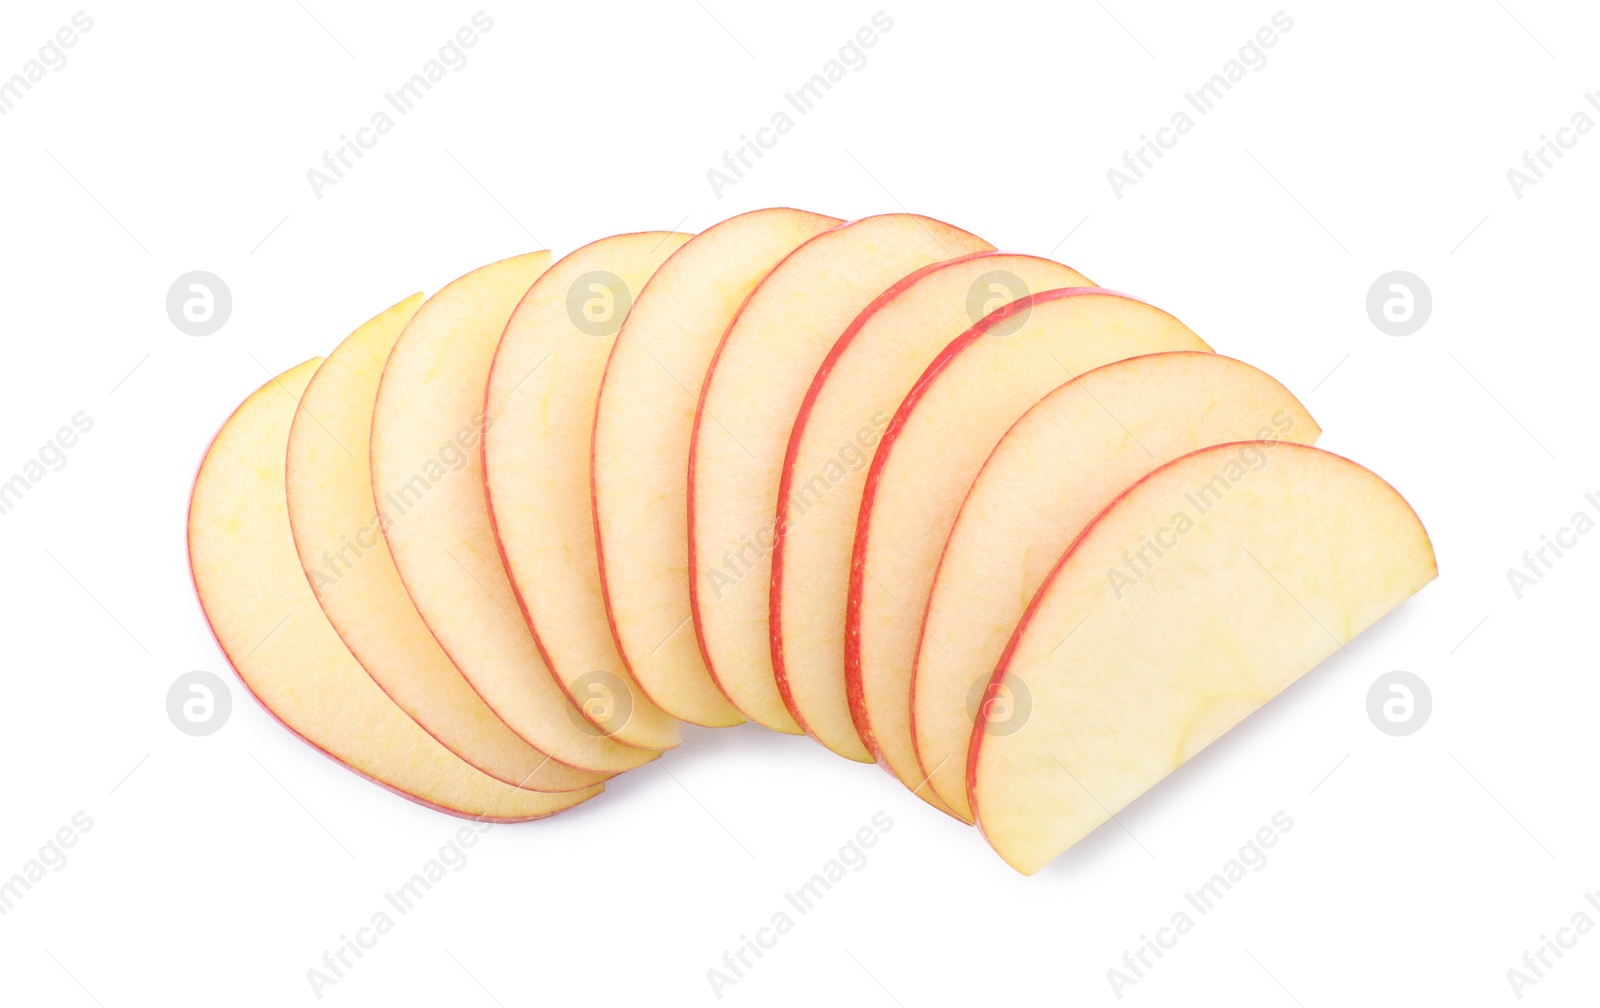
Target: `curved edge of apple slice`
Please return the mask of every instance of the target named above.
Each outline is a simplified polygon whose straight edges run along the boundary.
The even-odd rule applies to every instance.
[[[1224,372],[1236,370],[1281,393],[1284,402],[1297,409],[1310,428],[1291,438],[1287,433],[1277,439],[1313,445],[1322,432],[1319,424],[1294,394],[1273,376],[1239,359],[1208,351],[1180,350],[1158,352],[1117,360],[1089,370],[1055,388],[1018,418],[995,446],[966,495],[939,558],[933,588],[930,592],[910,681],[910,732],[917,769],[958,819],[971,825],[973,821],[965,790],[966,744],[970,724],[956,748],[930,770],[931,754],[924,754],[925,737],[918,730],[919,711],[925,706],[917,700],[927,674],[924,663],[935,605],[939,598],[941,577],[962,529],[963,521],[991,470],[1018,436],[1026,436],[1030,422],[1048,421],[1048,411],[1060,407],[1063,398],[1083,389],[1093,398],[1101,412],[1109,416],[1131,436],[1148,455],[1144,441],[1089,389],[1089,385],[1109,375],[1122,374],[1137,368],[1182,366],[1185,361]],[[1234,438],[1224,437],[1200,443],[1165,460],[1169,461]],[[1077,540],[1078,534],[1065,529],[1068,538],[1057,539],[1064,550]],[[938,769],[954,756],[953,781]],[[986,661],[977,674],[986,677],[993,671]],[[1144,468],[1153,469],[1164,463],[1143,463]],[[991,498],[999,489],[991,485],[986,489]],[[1145,475],[1141,473],[1127,482],[1136,482]],[[1254,436],[1264,438],[1267,432],[1263,429]],[[1116,486],[1118,496],[1127,485]]]
[[[774,544],[771,554],[771,589],[768,600],[772,661],[780,698],[791,716],[804,733],[816,738],[792,692],[781,642],[782,619],[781,586],[783,581],[788,505],[794,482],[794,472],[801,445],[799,436],[811,414],[820,391],[840,359],[854,342],[865,325],[884,307],[928,275],[953,265],[981,258],[1006,254],[998,251],[978,251],[951,259],[927,264],[897,280],[870,301],[852,321],[827,353],[808,387],[791,429],[780,470],[777,521],[774,527]]]
[[[670,714],[686,722],[706,727],[732,727],[747,722],[746,716],[734,706],[712,676],[699,637],[689,628],[699,668],[690,673],[696,680],[692,691],[705,699],[678,698],[668,707],[655,693],[663,691],[658,686],[653,690],[650,674],[641,675],[642,667],[632,658],[626,637],[615,615],[613,582],[614,571],[608,573],[605,525],[598,461],[603,430],[610,426],[601,424],[608,398],[608,388],[615,397],[614,370],[620,351],[626,353],[629,343],[629,322],[634,317],[632,311],[615,338],[602,378],[591,442],[591,513],[595,530],[596,553],[601,572],[601,588],[609,625],[623,663],[645,694]],[[718,344],[752,292],[770,269],[815,234],[843,224],[842,219],[785,206],[752,210],[723,220],[707,228],[674,252],[651,277],[635,300],[635,310],[640,303],[652,303],[652,286],[659,291],[666,278],[677,279],[674,261],[682,255],[685,261],[701,252],[708,242],[719,240],[731,230],[758,219],[770,219],[774,215],[818,221],[817,229],[779,252],[768,268],[754,275],[754,281],[714,338]],[[684,389],[694,400],[689,409],[690,430],[683,454],[686,468],[693,433],[692,424],[700,394]],[[683,601],[688,602],[688,578],[682,583]],[[684,481],[683,505],[687,506],[689,493]],[[687,606],[692,622],[693,608],[691,603]],[[695,384],[704,385],[703,373]],[[677,381],[669,370],[668,376]]]
[[[202,486],[215,459],[215,451],[224,438],[248,420],[251,408],[260,404],[260,397],[275,391],[294,399],[294,408],[281,420],[284,450],[262,461],[281,470],[286,460],[289,427],[301,393],[323,358],[315,357],[269,380],[243,401],[222,424],[209,443],[197,469],[187,513],[186,540],[191,582],[207,627],[238,680],[257,705],[295,737],[340,766],[390,792],[429,809],[477,822],[518,823],[546,817],[591,799],[605,790],[602,785],[557,795],[527,791],[491,778],[465,763],[436,742],[389,699],[356,663],[322,612],[295,554],[288,522],[286,495],[282,507],[282,529],[288,556],[297,572],[279,587],[300,596],[298,607],[316,615],[311,627],[327,630],[319,643],[337,662],[341,657],[354,667],[343,670],[370,690],[385,721],[392,718],[403,734],[415,733],[409,743],[427,750],[438,770],[461,775],[465,791],[476,791],[489,799],[481,809],[468,808],[466,799],[449,804],[444,797],[427,798],[408,790],[398,780],[389,780],[359,752],[327,739],[313,738],[311,729],[292,723],[285,715],[272,707],[243,672],[255,652],[240,655],[237,642],[230,646],[229,635],[218,626],[220,614],[208,603],[196,557],[197,531],[204,517]]]
[[[371,489],[370,426],[377,387],[386,356],[426,296],[418,292],[363,323],[324,359],[303,392],[290,429],[286,465],[286,486],[290,525],[301,566],[325,615],[348,649],[386,696],[456,757],[504,783],[527,790],[554,793],[582,790],[614,776],[573,768],[526,742],[493,712],[443,650],[405,590],[381,530],[386,518],[376,513]],[[335,532],[362,528],[375,531],[376,544],[368,548],[357,534],[356,557],[330,585],[316,575],[318,555],[340,557],[347,546],[333,539]],[[380,626],[386,633],[381,645],[371,636]]]
[[[726,331],[709,368],[697,408],[690,463],[691,602],[701,647],[720,686],[746,715],[759,722],[791,734],[803,733],[782,702],[770,665],[771,634],[768,626],[760,633],[752,626],[726,635],[738,639],[739,658],[758,670],[742,677],[751,686],[742,699],[731,696],[728,655],[718,653],[714,633],[708,634],[706,595],[700,584],[699,501],[705,494],[696,491],[701,481],[701,455],[705,448],[705,418],[716,414],[709,408],[721,378],[725,386],[729,372],[728,355],[758,297],[784,291],[782,284],[793,283],[784,269],[800,257],[812,258],[841,236],[876,237],[879,243],[863,256],[873,267],[871,285],[859,282],[848,285],[850,301],[848,313],[825,326],[807,324],[803,342],[808,360],[799,364],[800,371],[783,371],[800,379],[798,387],[784,383],[781,388],[783,401],[797,409],[817,365],[848,324],[882,288],[929,261],[944,261],[965,250],[993,251],[993,246],[980,237],[948,223],[927,216],[902,212],[868,216],[820,232],[785,256],[748,297]],[[750,591],[762,596],[749,602],[728,602],[721,611],[750,617],[750,623],[767,621],[770,586],[769,548],[762,544],[763,550],[751,566],[758,574]],[[786,438],[770,457],[755,460],[757,467],[770,462],[770,471],[753,474],[765,489],[759,507],[740,516],[769,527],[776,517],[776,492]],[[893,242],[884,237],[896,228],[913,225],[923,233],[915,238],[917,254],[885,260],[885,248],[895,250]],[[767,428],[785,435],[792,427],[792,416],[766,416]],[[737,626],[739,622],[721,617],[709,622]],[[825,275],[831,279],[843,274],[836,268]],[[938,246],[937,251],[923,245],[925,238]],[[863,748],[859,757],[863,762],[871,759]],[[847,249],[853,239],[844,237]]]
[[[557,621],[538,620],[530,600],[532,582],[523,573],[533,552],[520,549],[503,531],[509,507],[504,494],[497,494],[493,444],[501,443],[510,402],[543,360],[506,392],[503,361],[522,347],[523,311],[536,311],[548,284],[581,265],[598,266],[599,262],[585,262],[585,258],[609,253],[619,257],[607,265],[626,273],[625,266],[644,271],[640,292],[662,263],[691,239],[693,234],[670,231],[620,233],[591,241],[556,261],[536,279],[513,309],[494,352],[485,386],[482,414],[494,418],[503,432],[491,439],[487,425],[478,446],[490,525],[519,610],[543,662],[572,707],[598,732],[620,745],[658,755],[682,744],[681,722],[656,704],[633,676],[618,647],[604,589],[597,538],[579,564],[581,581],[592,574],[603,633],[597,635],[616,660],[618,672],[609,672],[629,695],[631,712],[621,725],[610,725],[590,712],[589,699],[573,692],[584,673],[573,673],[569,655],[556,655],[549,642],[550,633],[540,627]],[[580,494],[586,505],[582,529],[594,537],[592,446],[595,411],[610,351],[621,328],[618,324],[591,386],[595,403],[583,411],[588,430],[581,440],[588,487]],[[617,248],[655,238],[657,244],[635,261]],[[672,250],[651,265],[645,266],[664,245],[675,242]],[[584,615],[568,611],[568,619]],[[502,409],[493,410],[498,399]]]
[[[769,276],[818,238],[852,225],[862,218],[840,222],[818,233],[787,252],[749,292],[731,317],[711,357],[699,390],[690,437],[690,450],[687,462],[687,522],[688,570],[690,594],[690,616],[697,643],[713,683],[735,709],[749,720],[782,733],[800,735],[806,732],[798,725],[772,724],[754,718],[736,702],[719,671],[707,640],[700,602],[699,569],[696,528],[696,495],[694,491],[698,453],[695,449],[699,436],[706,392],[727,345],[728,334],[734,330]]]
[[[488,650],[466,648],[465,618],[452,614],[425,558],[411,554],[423,551],[412,521],[392,526],[384,533],[405,590],[433,636],[491,710],[529,744],[576,769],[611,775],[634,769],[658,757],[659,753],[627,746],[599,734],[574,708],[541,655],[522,615],[511,615],[518,606],[494,538],[481,471],[481,452],[457,443],[480,469],[468,479],[463,503],[471,517],[458,514],[448,524],[433,513],[435,493],[422,499],[432,533],[446,527],[469,538],[475,554],[494,559],[478,572],[491,580],[487,586],[465,567],[463,571],[508,619],[505,631]],[[408,428],[418,409],[438,410],[439,402],[415,402],[416,392],[400,406],[385,406],[401,397],[400,384],[418,384],[420,370],[449,365],[466,389],[439,392],[477,434],[473,440],[480,443],[484,392],[495,349],[511,312],[532,283],[549,267],[550,251],[538,250],[501,259],[463,274],[437,290],[419,309],[386,360],[375,403],[370,458],[375,504],[382,514],[384,486],[402,486],[409,478],[410,463],[401,463],[399,445],[415,440],[419,432]],[[496,301],[490,318],[469,319],[458,326],[432,316],[442,312],[454,317],[483,311],[486,296]],[[447,431],[461,421],[455,420],[427,437],[435,445],[454,439]],[[474,357],[469,365],[458,358],[466,351]],[[476,607],[494,620],[490,607]]]
[[[996,838],[993,828],[986,826],[979,784],[980,765],[986,752],[988,710],[980,705],[972,730],[965,773],[969,801],[980,833],[1001,858],[1022,874],[1030,876],[1118,812],[1215,740],[1261,709],[1286,688],[1325,660],[1326,655],[1289,675],[1273,693],[1197,746],[1184,745],[1175,766],[1147,783],[1129,798],[1113,797],[1111,808],[1063,764],[1079,790],[1090,796],[1104,816],[1090,829],[1048,845],[1057,849],[1045,856],[1038,848],[1046,846],[1035,842],[1030,851]],[[988,682],[991,690],[1005,683],[1032,623],[1050,599],[1063,574],[1100,529],[1107,526],[1122,507],[1136,500],[1168,474],[1230,450],[1261,446],[1264,442],[1245,440],[1212,445],[1181,456],[1155,468],[1109,503],[1084,529],[1057,562],[1029,604]],[[1403,512],[1402,520],[1414,527],[1420,549],[1427,555],[1427,571],[1418,573],[1417,583],[1393,600],[1376,603],[1382,610],[1339,640],[1281,584],[1277,585],[1340,649],[1437,577],[1437,559],[1428,533],[1414,507],[1390,482],[1359,463],[1326,449],[1289,442],[1276,442],[1273,450],[1292,458],[1298,454],[1352,471],[1354,478],[1369,481],[1391,498],[1397,515]],[[1263,571],[1277,583],[1277,578],[1263,567]],[[1258,567],[1262,562],[1251,554]]]
[[[867,713],[862,685],[861,621],[871,509],[894,443],[909,414],[931,385],[961,351],[1016,314],[1029,311],[1034,304],[1085,294],[1103,294],[1140,300],[1110,289],[1098,287],[1073,287],[1030,293],[994,310],[941,350],[920,376],[885,428],[867,475],[853,545],[846,611],[845,640],[846,689],[852,720],[863,743],[877,762],[883,761],[882,752],[873,733]]]

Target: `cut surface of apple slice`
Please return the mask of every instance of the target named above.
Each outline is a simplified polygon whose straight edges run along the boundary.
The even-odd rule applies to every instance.
[[[1206,344],[1176,318],[1133,298],[1095,288],[1070,288],[1028,295],[996,310],[940,353],[896,412],[872,462],[856,530],[846,628],[846,673],[852,718],[864,744],[897,777],[917,784],[922,777],[910,739],[910,680],[924,614],[940,554],[965,495],[990,452],[1013,423],[1050,390],[1088,370],[1127,357],[1172,350],[1209,350]],[[897,746],[892,753],[882,748],[883,739]]]
[[[303,395],[290,434],[287,461],[288,506],[296,547],[318,601],[350,651],[394,702],[455,755],[501,781],[538,791],[569,791],[599,783],[605,776],[567,767],[528,744],[499,719],[461,675],[422,620],[402,585],[381,529],[388,521],[375,510],[369,457],[372,411],[383,369],[395,341],[424,299],[418,294],[384,312],[357,329],[323,362]]]
[[[756,285],[789,251],[842,220],[785,207],[743,213],[707,229],[672,253],[640,291],[611,349],[595,412],[592,459],[595,536],[606,608],[623,662],[641,689],[661,708],[681,720],[712,727],[732,726],[746,720],[713,683],[691,624],[687,539],[688,459],[696,405],[710,361],[735,314]]]
[[[828,352],[854,318],[882,291],[912,271],[935,262],[993,249],[987,242],[942,222],[908,213],[865,218],[824,232],[796,248],[753,290],[721,341],[706,379],[697,410],[690,460],[689,532],[692,612],[696,632],[714,679],[733,704],[750,719],[789,734],[802,731],[782,702],[772,668],[769,613],[771,560],[779,481],[787,443],[806,392]]]
[[[835,753],[859,760],[870,759],[853,725],[845,689],[844,629],[856,519],[870,462],[889,419],[938,352],[996,308],[1032,291],[1090,285],[1085,277],[1064,265],[1032,256],[987,252],[929,265],[905,277],[877,296],[851,323],[827,355],[807,391],[791,433],[780,478],[770,605],[772,663],[783,700],[798,724]]]
[[[256,391],[221,428],[207,453],[196,480],[188,520],[189,553],[196,591],[215,638],[248,689],[272,715],[312,746],[377,783],[431,807],[459,815],[499,821],[522,821],[554,813],[600,793],[599,786],[557,795],[513,787],[464,763],[427,733],[384,693],[346,648],[319,605],[297,557],[289,520],[285,489],[285,456],[291,425],[302,393],[321,358],[293,368]]]
[[[679,724],[639,689],[619,655],[610,628],[595,549],[590,466],[596,403],[607,357],[634,298],[662,262],[692,236],[670,231],[615,235],[578,248],[541,275],[517,305],[499,342],[488,384],[486,425],[482,448],[485,482],[498,542],[519,603],[545,659],[574,706],[604,735],[631,746],[659,750],[679,744]]]
[[[1178,351],[1129,358],[1092,370],[1055,389],[1019,419],[996,446],[967,494],[940,559],[924,619],[912,683],[912,728],[919,773],[962,819],[972,820],[965,792],[967,750],[977,705],[987,702],[1001,705],[989,715],[991,731],[1000,728],[1007,698],[983,695],[992,673],[1025,608],[1059,558],[1095,516],[1150,470],[1195,450],[1220,443],[1247,440],[1314,443],[1321,430],[1299,401],[1273,377],[1232,358],[1210,353]],[[888,739],[882,729],[877,736],[884,753],[904,752],[905,739]]]
[[[983,708],[975,724],[968,770],[969,796],[984,836],[1008,864],[1028,875],[1040,868],[1437,576],[1430,540],[1414,512],[1393,488],[1366,469],[1337,455],[1303,445],[1242,442],[1203,449],[1154,471],[1098,516],[1050,575],[1003,654],[990,687],[1008,691],[1017,705],[1001,731],[989,732]]]
[[[643,764],[657,755],[604,737],[573,706],[543,660],[520,610],[496,542],[483,479],[481,443],[488,379],[496,347],[514,307],[550,262],[543,250],[484,266],[447,285],[421,306],[397,342],[385,366],[375,403],[371,439],[373,489],[378,509],[389,518],[383,531],[404,585],[420,614],[459,670],[495,713],[521,737],[562,763],[585,770],[615,773]]]

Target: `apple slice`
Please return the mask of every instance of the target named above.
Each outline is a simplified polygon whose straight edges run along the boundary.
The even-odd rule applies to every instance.
[[[707,726],[730,726],[745,721],[712,680],[692,629],[687,548],[687,463],[698,395],[715,350],[735,314],[758,282],[795,247],[841,220],[793,209],[777,208],[744,213],[711,227],[678,249],[654,274],[639,294],[612,346],[595,411],[592,463],[594,524],[602,587],[621,659],[641,689],[664,710],[682,720]]]
[[[770,606],[772,663],[783,701],[798,724],[834,752],[852,759],[871,760],[853,725],[845,689],[844,628],[856,518],[869,465],[885,426],[919,377],[938,352],[998,306],[1037,290],[1090,285],[1085,277],[1064,265],[1032,256],[989,252],[925,266],[884,290],[854,319],[827,355],[807,390],[791,434],[780,478]]]
[[[377,512],[373,495],[369,457],[372,412],[382,372],[391,349],[423,300],[419,293],[360,326],[323,362],[304,393],[290,433],[287,461],[287,488],[290,519],[299,556],[319,603],[347,647],[389,697],[443,745],[471,765],[504,782],[541,791],[569,791],[599,783],[605,776],[567,767],[528,744],[500,720],[461,675],[417,613],[402,584],[381,530],[388,521]]]
[[[1092,370],[1057,388],[1024,414],[999,442],[968,492],[942,554],[927,607],[912,681],[911,714],[918,773],[960,818],[972,820],[965,792],[967,749],[977,704],[1008,701],[983,694],[1008,639],[1049,571],[1096,514],[1152,468],[1208,445],[1250,439],[1314,443],[1321,430],[1295,397],[1272,377],[1242,362],[1217,354],[1181,351],[1133,357]],[[904,741],[878,734],[884,752],[903,752]],[[999,712],[990,711],[991,729],[1000,723]]]
[[[446,286],[425,302],[401,335],[385,366],[375,403],[371,439],[371,464],[377,508],[389,518],[383,532],[408,595],[448,656],[492,710],[522,738],[562,763],[588,771],[616,773],[648,762],[657,754],[622,744],[599,733],[570,702],[544,662],[524,620],[497,546],[483,479],[480,446],[489,373],[499,339],[515,305],[549,263],[549,252],[539,251],[481,267]]]
[[[1028,295],[996,310],[940,353],[896,412],[872,462],[856,530],[846,624],[846,674],[852,717],[862,741],[888,770],[914,787],[922,781],[910,734],[910,678],[918,647],[921,623],[942,549],[968,489],[994,446],[1017,419],[1050,390],[1088,370],[1127,357],[1163,351],[1209,349],[1190,329],[1165,312],[1126,296],[1095,288],[1069,288]]]
[[[298,561],[290,527],[285,490],[285,456],[291,425],[302,393],[320,362],[320,357],[290,370],[254,392],[222,427],[207,452],[196,479],[188,519],[189,554],[196,591],[215,638],[248,689],[266,709],[302,739],[359,774],[423,804],[458,815],[496,821],[521,821],[551,814],[595,796],[601,787],[550,795],[508,785],[464,763],[420,727],[386,695],[349,652],[322,611]]]
[[[1153,471],[1099,515],[1053,570],[1007,647],[990,683],[1018,699],[1002,731],[989,732],[988,711],[979,708],[968,768],[969,798],[986,839],[1009,865],[1030,875],[1437,576],[1435,558],[1426,532],[1407,502],[1384,481],[1352,461],[1309,446],[1243,442],[1204,448]]]
[[[944,223],[909,213],[865,218],[818,234],[785,257],[751,293],[716,350],[698,405],[689,464],[689,538],[692,613],[698,640],[716,683],[744,715],[771,728],[791,733],[801,732],[779,694],[772,665],[769,616],[770,564],[780,476],[789,436],[813,377],[846,327],[883,290],[907,274],[930,263],[993,249],[979,238]]]
[[[595,550],[590,461],[596,403],[607,357],[635,296],[658,266],[691,236],[670,231],[617,235],[583,246],[556,263],[531,286],[505,326],[488,383],[486,425],[482,448],[485,484],[500,549],[518,601],[546,661],[574,705],[603,734],[627,745],[659,750],[679,744],[679,723],[641,692],[624,665],[611,634]]]

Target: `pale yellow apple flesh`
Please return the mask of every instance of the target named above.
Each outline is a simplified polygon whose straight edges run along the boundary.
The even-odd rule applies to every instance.
[[[505,324],[521,297],[549,264],[549,252],[535,252],[482,267],[446,286],[424,303],[402,334],[386,364],[375,403],[371,439],[371,464],[377,508],[389,518],[384,533],[402,580],[418,611],[461,673],[498,716],[529,743],[566,765],[597,772],[617,773],[651,760],[656,753],[624,745],[597,732],[571,703],[542,658],[520,610],[497,545],[483,482],[481,436],[490,367]]]
[[[852,718],[863,742],[896,776],[915,782],[921,777],[910,741],[910,677],[917,652],[922,621],[941,551],[968,489],[994,446],[1017,419],[1052,389],[1086,371],[1123,358],[1164,351],[1209,349],[1188,327],[1159,309],[1122,295],[1089,287],[1031,294],[999,309],[940,353],[897,412],[874,458],[857,525],[846,627],[846,672]],[[897,748],[885,751],[885,739]]]
[[[369,457],[372,411],[383,369],[395,341],[424,299],[417,294],[359,327],[324,361],[304,393],[290,433],[287,460],[288,505],[296,547],[318,601],[346,645],[390,698],[447,748],[467,762],[501,781],[539,791],[569,791],[599,783],[605,776],[560,765],[512,732],[463,678],[420,617],[403,587],[382,531],[386,520],[378,514],[373,497]]]
[[[283,724],[314,747],[375,782],[434,808],[464,816],[501,821],[527,820],[557,812],[599,794],[601,787],[550,795],[509,785],[470,766],[440,744],[389,698],[349,652],[319,606],[296,555],[285,494],[285,451],[299,398],[321,360],[314,359],[287,372],[256,391],[222,427],[208,451],[195,483],[188,521],[189,553],[197,594],[218,643],[251,693]]]
[[[505,327],[489,377],[483,461],[489,505],[506,570],[543,656],[575,707],[605,736],[635,747],[662,750],[679,744],[679,723],[640,690],[621,659],[611,632],[596,555],[591,490],[591,450],[597,399],[610,347],[635,297],[661,263],[692,236],[670,232],[650,232],[610,236],[577,249],[543,273],[525,294]]]
[[[794,209],[774,208],[741,214],[707,229],[679,248],[653,275],[638,295],[612,346],[595,411],[592,462],[594,524],[602,585],[618,649],[635,682],[663,710],[684,721],[715,727],[731,726],[746,720],[713,683],[692,627],[687,549],[688,461],[695,409],[708,367],[726,329],[755,285],[796,246],[842,221]]]
[[[690,510],[689,521],[692,609],[696,631],[713,677],[734,705],[751,720],[790,734],[802,731],[782,702],[773,671],[770,641],[770,563],[780,475],[790,434],[813,376],[848,325],[878,294],[910,272],[935,262],[993,249],[979,238],[935,220],[906,213],[865,218],[818,234],[781,261],[753,291],[728,330],[709,369],[697,412],[690,461]]]
[[[1026,875],[1036,871],[1437,576],[1429,538],[1410,506],[1387,483],[1355,463],[1319,449],[1286,443],[1271,447],[1246,441],[1204,449],[1155,470],[1099,516],[1052,572],[1008,646],[991,680],[1017,701],[1003,730],[988,732],[987,712],[980,707],[968,769],[969,797],[984,836],[1005,861]]]
[[[779,487],[777,541],[772,557],[771,648],[776,679],[788,710],[807,732],[839,755],[870,761],[853,724],[845,688],[844,629],[856,521],[869,464],[890,418],[937,353],[992,310],[1032,291],[1091,285],[1085,277],[1064,265],[1032,256],[989,252],[926,266],[882,291],[850,324],[813,377],[790,436]]]
[[[982,693],[1025,608],[1063,553],[1097,514],[1150,470],[1193,451],[1215,444],[1251,439],[1313,444],[1321,430],[1299,401],[1271,376],[1232,358],[1210,353],[1181,351],[1133,357],[1092,370],[1054,390],[1022,416],[996,446],[968,492],[942,554],[927,607],[911,688],[916,782],[926,778],[940,798],[962,818],[971,821],[965,786],[967,750],[977,704],[997,700]],[[877,737],[891,767],[902,760],[908,741],[881,733]],[[896,723],[885,717],[874,725]]]

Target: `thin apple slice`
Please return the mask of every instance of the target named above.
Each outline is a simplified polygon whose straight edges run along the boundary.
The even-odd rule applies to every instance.
[[[835,753],[856,759],[870,759],[853,725],[845,688],[844,629],[856,519],[869,466],[884,428],[919,376],[943,348],[994,309],[1032,291],[1090,285],[1077,271],[1043,258],[990,251],[923,267],[884,290],[855,318],[829,352],[807,390],[791,434],[780,478],[770,606],[772,660],[782,699],[798,724]]]
[[[1210,350],[1194,333],[1171,315],[1126,296],[1095,288],[1069,288],[1025,296],[993,312],[939,354],[895,414],[872,462],[856,528],[846,626],[846,674],[852,717],[862,741],[890,772],[914,785],[922,780],[910,735],[910,678],[918,647],[920,630],[939,557],[964,497],[991,450],[1017,418],[1052,389],[1086,371],[1123,358],[1171,350]]]
[[[559,764],[523,740],[495,715],[452,663],[417,612],[403,586],[381,529],[391,520],[376,511],[369,459],[372,412],[385,362],[402,331],[424,299],[419,293],[360,326],[324,361],[304,393],[290,433],[287,461],[287,488],[290,519],[299,556],[320,605],[351,652],[389,697],[438,741],[468,763],[506,783],[541,791],[569,791],[599,783],[605,776]]]
[[[990,683],[1018,700],[1002,731],[988,732],[988,711],[980,709],[973,731],[968,770],[969,798],[985,837],[1005,861],[1024,874],[1035,872],[1430,581],[1438,572],[1428,535],[1408,503],[1382,479],[1349,460],[1309,446],[1244,442],[1205,448],[1153,471],[1098,516],[1051,573],[1007,647]]]
[[[482,449],[485,483],[500,550],[518,601],[546,661],[573,704],[602,734],[628,745],[661,751],[679,743],[679,724],[639,689],[619,655],[610,630],[595,548],[590,465],[596,403],[608,354],[634,299],[658,266],[692,236],[668,231],[615,235],[583,246],[556,263],[534,283],[513,312],[498,346],[488,384],[486,426]]]
[[[1029,602],[1062,554],[1101,510],[1151,469],[1202,447],[1247,439],[1313,444],[1321,430],[1299,401],[1271,376],[1232,358],[1210,353],[1180,351],[1129,358],[1092,370],[1057,388],[1025,413],[998,443],[968,492],[942,554],[927,607],[911,686],[912,722],[918,773],[963,820],[972,821],[964,787],[967,750],[976,708],[981,703],[1004,705],[1009,699],[983,694],[1005,646]],[[903,751],[904,740],[889,741],[878,735],[885,753]],[[991,710],[991,731],[1002,718]]]
[[[719,345],[700,397],[690,458],[689,537],[692,615],[698,639],[715,681],[737,708],[750,719],[789,734],[801,732],[779,694],[772,665],[770,638],[770,559],[784,452],[808,387],[831,348],[851,322],[882,291],[912,271],[935,262],[993,249],[987,242],[942,222],[910,214],[891,214],[862,219],[818,234],[786,257],[752,292]]]
[[[488,506],[479,448],[485,424],[485,396],[494,353],[513,308],[550,262],[549,252],[539,251],[481,267],[446,286],[425,302],[405,329],[386,362],[375,404],[371,440],[371,466],[377,507],[391,518],[383,530],[404,586],[428,626],[462,674],[496,714],[522,738],[564,764],[590,771],[614,774],[653,759],[656,753],[624,745],[598,732],[570,702],[544,662],[524,619],[498,549]]]
[[[268,711],[306,742],[359,774],[423,804],[458,815],[497,821],[522,821],[558,812],[600,793],[600,786],[555,795],[510,786],[464,763],[420,727],[385,694],[350,653],[322,611],[300,565],[290,527],[285,488],[285,450],[300,397],[320,362],[320,357],[290,370],[254,392],[222,427],[207,452],[196,480],[188,518],[189,555],[196,591],[215,638],[248,689]]]
[[[739,308],[759,281],[798,244],[843,221],[794,209],[776,208],[743,213],[705,230],[673,253],[641,290],[612,346],[596,407],[592,455],[594,524],[602,587],[619,653],[640,688],[665,711],[684,721],[716,728],[745,721],[713,682],[691,625],[687,538],[687,463],[698,396],[715,350]]]

